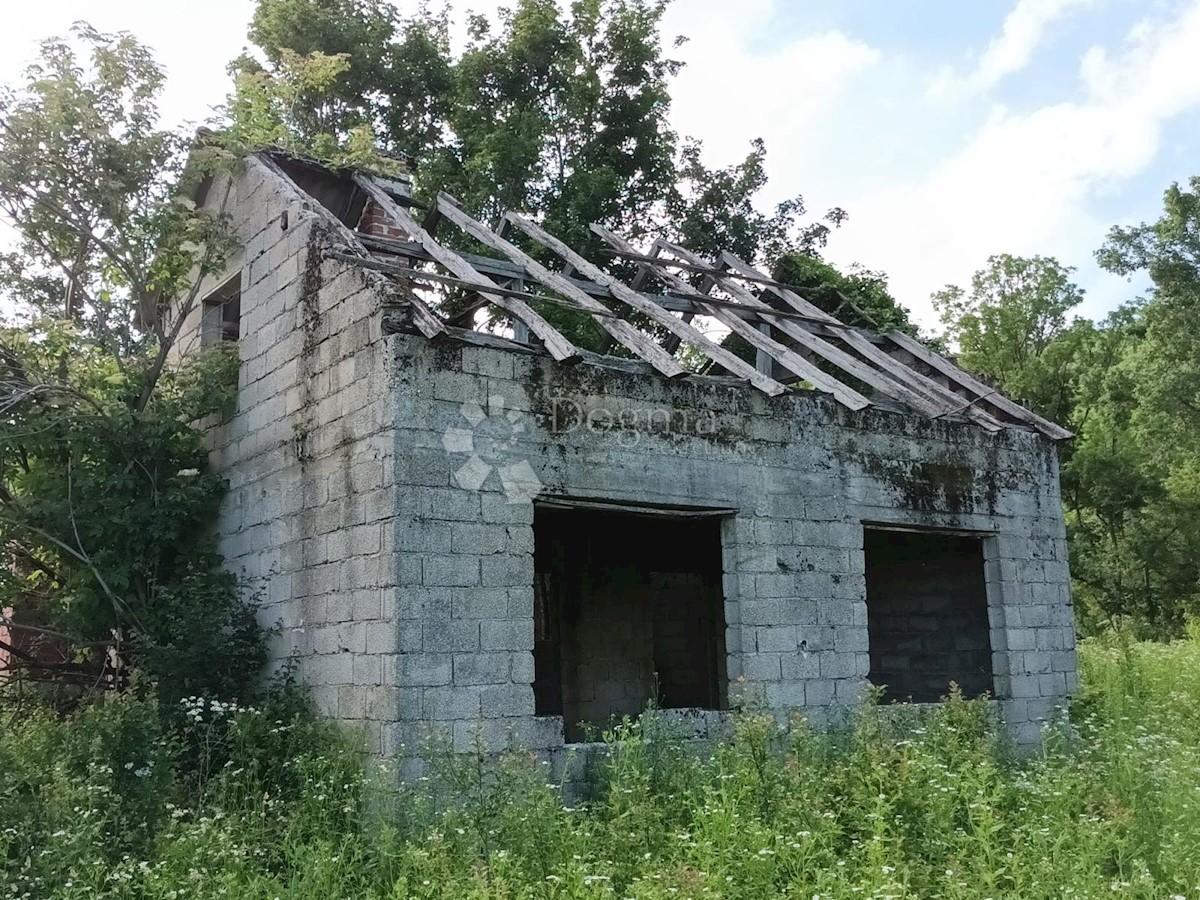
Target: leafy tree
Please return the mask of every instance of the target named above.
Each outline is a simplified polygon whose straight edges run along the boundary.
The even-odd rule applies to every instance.
[[[811,252],[792,252],[780,258],[773,269],[773,276],[779,281],[802,288],[803,295],[812,303],[848,324],[876,328],[882,331],[896,330],[917,337],[919,328],[911,321],[908,311],[891,295],[884,273],[856,267],[846,275]]]
[[[1099,414],[1088,421],[1073,464],[1084,500],[1081,504],[1095,519],[1090,523],[1086,512],[1076,518],[1089,599],[1107,615],[1133,614],[1151,634],[1178,634],[1187,614],[1195,614],[1200,600],[1200,340],[1200,178],[1192,178],[1187,186],[1172,185],[1165,193],[1163,214],[1157,221],[1128,228],[1114,228],[1096,258],[1106,268],[1123,276],[1145,271],[1153,284],[1148,299],[1125,313],[1125,328],[1132,336],[1123,349],[1121,360],[1104,385],[1106,397]]]
[[[845,213],[832,209],[823,222],[801,224],[805,208],[800,197],[782,203],[770,214],[760,212],[753,202],[766,184],[765,145],[755,139],[745,159],[721,169],[705,166],[699,141],[679,139],[669,126],[670,80],[682,65],[664,54],[659,28],[668,0],[577,0],[565,11],[556,0],[520,0],[493,25],[483,16],[468,17],[468,44],[459,55],[450,51],[448,12],[433,13],[423,4],[408,18],[383,0],[258,0],[250,37],[262,49],[267,68],[247,57],[235,63],[242,99],[232,105],[235,132],[246,115],[268,125],[249,129],[257,142],[309,148],[319,158],[341,162],[347,158],[332,151],[358,136],[352,155],[362,159],[368,125],[385,155],[404,157],[412,171],[418,196],[428,202],[441,189],[455,196],[480,219],[492,220],[508,208],[538,214],[548,229],[590,257],[614,264],[588,226],[596,221],[627,235],[665,237],[707,257],[724,248],[765,265],[789,252],[817,253]],[[596,350],[624,353],[591,319],[557,307],[542,313],[576,342]],[[346,69],[319,80],[307,78],[336,53]],[[450,230],[442,238],[469,248],[472,242]],[[636,268],[616,260],[616,268],[631,276]],[[644,328],[659,330],[633,313]]]
[[[1069,420],[1071,410],[1070,364],[1079,335],[1073,334],[1067,322],[1067,314],[1084,299],[1081,289],[1070,280],[1073,270],[1048,257],[1021,258],[1006,254],[990,257],[985,268],[975,273],[969,292],[951,284],[931,297],[946,329],[946,337],[959,348],[959,362],[970,370],[981,373],[1013,397],[1056,419]]]
[[[408,18],[382,0],[258,0],[250,35],[277,73],[299,54],[343,54],[348,68],[329,85],[329,96],[310,97],[310,104],[329,111],[323,117],[298,117],[293,123],[301,142],[324,140],[324,135],[346,136],[355,127],[369,122],[384,152],[407,157],[419,195],[428,198],[445,189],[486,221],[509,208],[536,212],[562,239],[595,255],[600,246],[587,227],[595,220],[634,236],[665,235],[703,254],[726,247],[748,258],[771,259],[786,251],[821,246],[829,228],[825,225],[799,226],[804,209],[799,197],[780,206],[772,216],[758,213],[751,201],[766,183],[763,142],[754,141],[747,159],[722,170],[705,167],[698,141],[681,142],[669,126],[670,80],[682,64],[665,56],[659,32],[667,0],[578,0],[565,12],[555,0],[519,0],[511,10],[502,10],[498,28],[481,16],[468,17],[468,46],[457,56],[450,51],[448,13],[432,13],[423,4]],[[260,71],[245,58],[234,66],[242,71]]]
[[[8,624],[19,634],[49,637],[70,648],[67,663],[55,666],[19,645],[6,647],[33,672],[95,676],[105,666],[111,678],[122,678],[129,663],[160,679],[166,695],[205,691],[228,694],[243,688],[263,657],[263,639],[231,576],[220,572],[212,541],[205,537],[223,486],[208,470],[202,436],[187,422],[218,411],[236,386],[236,356],[218,352],[181,371],[168,363],[184,320],[196,306],[202,277],[220,271],[230,242],[224,217],[198,211],[190,193],[225,162],[225,154],[159,127],[156,103],[163,76],[147,50],[128,35],[106,35],[78,25],[71,40],[48,40],[23,86],[0,94],[0,213],[15,235],[15,248],[0,260],[0,297],[23,310],[21,322],[0,328],[0,607],[20,611]]]

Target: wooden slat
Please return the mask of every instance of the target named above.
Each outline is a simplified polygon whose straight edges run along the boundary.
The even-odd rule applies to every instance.
[[[888,339],[955,383],[977,395],[979,402],[986,403],[1011,416],[1030,425],[1052,440],[1064,440],[1075,436],[1072,432],[1040,416],[983,383],[906,334],[894,331],[887,334]]]
[[[850,375],[896,401],[914,408],[929,416],[938,414],[942,410],[879,371],[867,365],[839,348],[815,335],[800,325],[786,319],[780,319],[773,322],[776,328],[794,340],[804,348],[834,364]],[[721,287],[741,303],[763,312],[764,317],[768,315],[769,306],[742,285],[725,276],[717,279]],[[671,245],[672,251],[684,256],[695,256],[682,248]],[[826,379],[833,379],[829,374],[821,372]],[[812,364],[805,360],[810,367],[815,368]]]
[[[678,378],[689,372],[672,356],[645,334],[626,321],[615,317],[611,310],[585,293],[560,274],[552,271],[463,211],[449,195],[439,194],[436,204],[443,217],[453,222],[465,232],[520,265],[541,283],[571,300],[585,311],[593,314],[593,319],[613,337],[668,378]]]
[[[368,177],[355,175],[354,180],[396,224],[407,231],[435,261],[462,279],[491,287],[498,287],[491,279],[479,272],[455,252],[444,247],[422,228],[408,212],[393,201],[391,197]],[[579,350],[538,313],[521,300],[492,293],[480,291],[492,304],[506,310],[519,319],[543,342],[547,350],[557,361],[576,364],[581,358]]]
[[[932,416],[964,414],[988,430],[995,431],[1004,428],[1003,423],[984,411],[972,406],[964,407],[959,396],[888,355],[854,329],[846,327],[841,332],[842,339],[868,361],[877,366],[910,395],[909,404]],[[765,287],[798,312],[819,317],[830,324],[841,324],[834,318],[791,290],[776,286]],[[731,253],[725,251],[720,258],[741,276],[765,279],[763,274]],[[921,403],[913,403],[911,396],[921,397]]]
[[[764,353],[818,389],[832,395],[841,403],[849,408],[857,410],[870,405],[870,401],[859,393],[821,370],[790,348],[778,342],[720,306],[704,303],[708,298],[681,278],[654,263],[640,261],[638,265],[646,267],[655,277],[674,290],[694,298],[705,314],[713,317],[751,344],[755,349]],[[632,245],[604,229],[597,232],[615,248],[632,253]],[[663,241],[662,246],[670,252],[683,256],[692,254]]]
[[[823,321],[791,309],[762,308],[752,309],[740,304],[709,296],[706,303],[722,305],[735,314],[752,322],[773,322],[783,319],[809,323],[813,332],[819,336],[832,336],[851,326],[839,322],[827,327]],[[496,279],[528,279],[529,274],[524,268],[507,260],[459,251],[458,255],[479,271]],[[357,235],[369,249],[425,261],[434,261],[417,242],[363,235]],[[691,298],[669,293],[642,295],[670,311],[697,314],[696,304]],[[604,301],[613,299],[611,290],[601,285],[572,275],[567,278],[576,287],[594,298]],[[885,338],[870,331],[858,329],[865,339],[881,344],[887,343]],[[636,274],[644,281],[646,273],[640,268]],[[631,287],[638,289],[632,282]]]
[[[518,299],[539,301],[599,316],[619,317],[613,312],[591,311],[570,300],[548,294],[535,294],[525,290],[479,284],[450,275],[407,267],[373,257],[362,257],[356,254],[337,250],[327,250],[322,254],[326,257],[356,263],[359,267],[397,276],[407,280],[457,287],[473,293],[487,291]],[[456,313],[456,318],[467,314],[463,311]],[[486,306],[488,301],[480,301],[480,306]]]
[[[774,361],[768,352],[762,349],[757,349],[755,365],[757,369],[765,374],[773,374]],[[760,323],[756,328],[765,336],[770,338],[772,334],[770,325],[766,323]]]
[[[410,308],[414,326],[427,338],[434,338],[445,332],[445,324],[425,303],[413,290],[406,285],[393,282],[392,287],[396,290],[402,300],[407,303]]]
[[[657,304],[636,292],[596,266],[528,219],[511,212],[505,215],[517,228],[573,266],[587,278],[608,288],[615,298],[646,315],[686,341],[725,369],[747,380],[757,388],[774,397],[787,392],[786,386],[759,372],[751,365],[709,339],[696,329],[667,312]]]

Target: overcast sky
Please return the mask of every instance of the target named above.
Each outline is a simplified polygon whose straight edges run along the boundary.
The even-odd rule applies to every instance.
[[[834,205],[847,209],[851,219],[832,240],[827,256],[841,265],[856,262],[888,272],[895,295],[930,325],[929,293],[948,282],[965,283],[992,253],[1048,254],[1078,268],[1078,280],[1089,292],[1083,312],[1096,317],[1131,296],[1136,288],[1096,269],[1091,257],[1110,225],[1154,218],[1166,185],[1200,171],[1200,0],[674,0],[664,34],[691,38],[674,56],[688,63],[673,86],[674,122],[679,132],[704,139],[709,165],[726,165],[742,157],[755,136],[767,140],[770,180],[766,205],[802,193],[814,214]],[[10,1],[0,33],[0,81],[12,81],[36,51],[36,42],[84,18],[102,30],[128,30],[153,47],[170,75],[162,109],[171,120],[204,121],[228,90],[224,66],[243,48],[252,0],[209,0],[199,3],[134,0],[50,0],[18,4]],[[456,9],[493,10],[492,0],[456,3]]]

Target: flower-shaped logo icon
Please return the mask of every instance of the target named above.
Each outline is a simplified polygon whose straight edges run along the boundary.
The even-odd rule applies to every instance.
[[[524,413],[507,407],[502,397],[489,397],[487,412],[478,402],[470,401],[461,404],[461,414],[470,427],[448,427],[443,435],[443,445],[448,452],[468,454],[465,463],[455,471],[453,477],[458,486],[468,490],[480,490],[493,471],[498,473],[504,494],[508,503],[529,503],[541,490],[542,484],[527,460],[511,461],[516,451],[517,438],[525,430]]]

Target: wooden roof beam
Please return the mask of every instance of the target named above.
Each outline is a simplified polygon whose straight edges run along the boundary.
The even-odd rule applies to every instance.
[[[729,313],[724,307],[704,302],[708,298],[679,277],[652,263],[638,262],[666,285],[695,299],[704,314],[712,316],[741,337],[757,350],[767,354],[790,371],[812,384],[819,390],[832,395],[836,400],[849,408],[859,410],[871,404],[867,398],[814,365],[791,349],[778,342],[752,325]],[[626,241],[606,231],[596,231],[615,248],[623,250],[632,250]],[[682,251],[664,241],[663,248],[674,254]],[[714,279],[714,284],[720,285],[720,280]]]
[[[1050,439],[1056,441],[1068,439],[1074,436],[1072,432],[1040,416],[976,379],[952,363],[908,335],[893,331],[886,336],[899,347],[907,351],[922,362],[949,378],[953,382],[977,395],[977,402],[985,402],[1014,418],[1026,423]]]
[[[908,393],[922,398],[923,404],[910,404],[932,416],[962,413],[989,430],[996,431],[1004,427],[1002,422],[975,406],[963,407],[962,398],[895,359],[866,339],[856,329],[846,328],[841,333],[842,339],[866,360],[875,365]],[[842,325],[836,319],[787,288],[768,285],[767,289],[797,311],[822,318],[827,324]],[[727,251],[721,255],[722,262],[744,277],[763,277],[761,272]]]
[[[546,232],[530,220],[510,211],[506,216],[514,226],[573,266],[579,272],[589,279],[608,288],[617,299],[651,318],[699,350],[720,366],[747,380],[757,388],[772,396],[788,392],[786,386],[759,372],[751,365],[712,341],[692,326],[684,322],[603,271],[555,237]]]
[[[927,415],[932,416],[945,411],[941,406],[936,405],[836,346],[818,337],[796,323],[786,320],[779,320],[772,323],[782,332],[806,349],[839,367],[847,374],[893,400]],[[718,279],[720,286],[741,303],[761,311],[771,310],[769,306],[745,287],[725,274]],[[672,245],[672,252],[690,255],[688,251]]]

